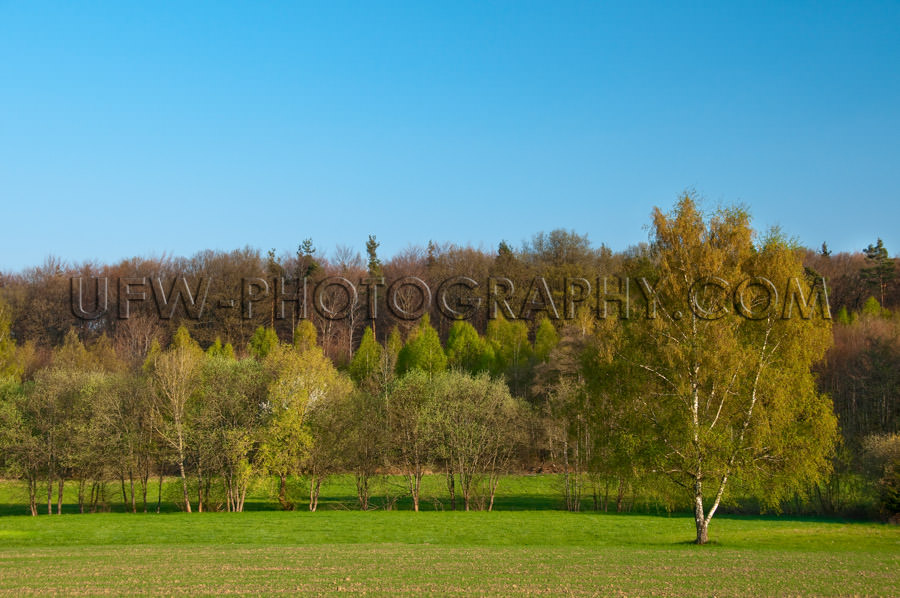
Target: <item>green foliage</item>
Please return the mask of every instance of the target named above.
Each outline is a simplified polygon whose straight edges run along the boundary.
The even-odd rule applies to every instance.
[[[559,341],[559,335],[553,323],[547,318],[543,318],[540,323],[535,334],[534,351],[534,357],[540,361],[547,361],[551,351],[555,348]]]
[[[875,245],[870,244],[863,252],[865,256],[868,266],[861,269],[860,276],[868,283],[876,288],[880,292],[881,304],[884,304],[886,288],[893,281],[896,276],[896,266],[893,260],[889,256],[887,249],[884,246],[882,239],[878,238]]]
[[[865,439],[863,448],[868,472],[876,481],[882,513],[887,517],[900,513],[900,434],[879,434],[870,436]]]
[[[433,377],[429,384],[433,402],[431,414],[426,427],[434,437],[434,457],[445,463],[452,475],[458,476],[460,493],[465,509],[493,509],[495,493],[502,474],[506,471],[524,436],[527,410],[523,404],[512,397],[506,384],[484,372],[476,376],[457,370],[452,370]]]
[[[694,287],[694,281],[718,278],[735,282],[762,275],[783,290],[791,278],[802,279],[804,271],[800,255],[791,242],[774,230],[755,247],[748,213],[738,208],[721,209],[705,218],[690,195],[685,194],[670,214],[655,210],[653,251],[661,313],[657,318],[632,319],[625,323],[615,351],[624,361],[638,364],[643,387],[633,390],[634,405],[645,421],[642,443],[650,470],[673,472],[674,481],[686,489],[695,510],[698,543],[706,542],[706,527],[724,495],[728,480],[739,480],[745,488],[752,488],[763,504],[775,509],[785,498],[820,480],[829,470],[838,427],[830,400],[818,393],[810,366],[822,358],[832,339],[829,321],[819,317],[784,319],[766,297],[747,295],[750,306],[763,313],[743,318],[716,287]],[[693,295],[694,306],[684,304]]]
[[[518,320],[514,321],[507,320],[502,314],[498,313],[498,317],[487,324],[486,338],[494,351],[496,370],[501,373],[522,366],[532,355],[532,348],[528,340],[528,329],[526,323]]]
[[[374,277],[379,277],[383,276],[383,270],[381,261],[377,255],[377,248],[381,245],[377,241],[375,235],[369,235],[366,243],[367,263],[367,268],[369,276]]]
[[[862,310],[862,316],[870,318],[877,318],[883,316],[883,310],[881,305],[875,297],[869,297],[864,304]]]
[[[313,348],[301,353],[278,344],[265,358],[265,365],[269,375],[267,398],[269,417],[258,455],[258,461],[264,469],[279,476],[282,481],[282,490],[287,476],[301,473],[306,466],[314,448],[323,441],[313,436],[308,418],[311,409],[317,406],[331,405],[349,394],[352,388],[350,381],[340,374],[319,348]],[[294,508],[281,495],[282,508]]]
[[[851,324],[851,317],[847,310],[846,306],[842,306],[839,310],[836,318],[838,323],[842,325],[846,326]]]
[[[510,321],[504,318],[499,312],[496,319],[488,321],[486,332],[486,339],[494,354],[492,374],[505,376],[514,394],[521,396],[528,387],[533,350],[528,338],[528,328],[526,323],[520,320]]]
[[[418,325],[413,331],[398,355],[396,371],[401,375],[413,370],[420,370],[428,374],[434,374],[447,368],[447,358],[444,352],[437,331],[431,326],[427,313],[420,321]]]
[[[178,327],[175,334],[173,336],[172,341],[170,346],[176,349],[185,348],[199,348],[198,344],[191,336],[187,328],[183,325]]]
[[[349,365],[349,372],[352,379],[358,383],[362,382],[374,374],[380,369],[383,349],[375,338],[374,332],[371,327],[367,327],[364,332],[361,341],[360,346],[354,354]]]
[[[313,242],[311,238],[305,238],[298,247],[297,252],[298,274],[298,278],[303,278],[313,276],[321,267],[314,257],[316,252]]]
[[[146,374],[151,372],[156,361],[162,352],[161,346],[157,339],[154,338],[148,351],[148,353],[142,365],[142,371]]]
[[[317,332],[314,324],[308,320],[301,320],[295,329],[293,335],[293,344],[296,350],[302,353],[317,347]]]
[[[279,340],[276,331],[270,328],[260,326],[255,331],[248,344],[248,351],[250,355],[258,359],[263,359],[269,355],[279,344]]]
[[[396,360],[403,346],[403,340],[398,327],[394,326],[390,332],[385,347],[386,353]]]
[[[82,343],[76,330],[71,328],[66,335],[62,345],[53,352],[53,364],[57,366],[62,367],[81,369],[92,369],[95,365],[95,360]]]
[[[492,371],[494,358],[493,349],[471,324],[461,319],[453,323],[450,328],[446,345],[446,352],[449,366],[473,373]]]
[[[234,360],[235,356],[233,347],[230,343],[222,344],[220,338],[217,337],[214,343],[206,351],[208,357],[212,358],[219,357],[230,360]]]
[[[319,347],[314,322],[302,319],[293,332],[293,346],[280,343],[276,330],[259,327],[248,341],[249,358],[237,360],[228,338],[245,338],[246,324],[203,321],[192,328],[178,327],[165,351],[155,340],[140,371],[134,362],[160,330],[137,318],[118,324],[111,338],[104,320],[65,332],[69,323],[37,326],[0,303],[0,458],[3,474],[24,481],[33,507],[36,493],[63,480],[82,490],[92,508],[103,509],[130,482],[146,490],[151,475],[179,475],[167,491],[185,511],[202,496],[208,509],[241,510],[254,480],[274,474],[281,508],[294,508],[301,482],[313,506],[329,477],[344,475],[342,495],[328,497],[329,507],[358,501],[362,508],[409,506],[412,494],[423,509],[447,507],[450,489],[469,506],[486,506],[503,470],[543,465],[561,473],[551,479],[566,498],[540,496],[541,505],[583,510],[589,502],[629,509],[637,499],[674,510],[698,497],[707,523],[720,499],[727,502],[737,491],[773,511],[820,485],[837,435],[831,402],[817,390],[811,367],[829,347],[830,325],[819,318],[786,320],[767,314],[756,320],[736,317],[734,302],[703,288],[700,303],[729,309],[723,318],[707,321],[683,303],[691,290],[685,281],[716,275],[734,284],[758,275],[774,280],[780,292],[789,278],[813,276],[813,266],[832,275],[837,262],[806,255],[814,263],[804,269],[797,245],[777,232],[756,236],[744,209],[726,208],[704,216],[691,197],[683,197],[671,214],[655,213],[652,242],[615,256],[571,231],[538,234],[518,252],[503,242],[496,256],[429,243],[428,257],[409,264],[435,279],[470,265],[479,278],[507,274],[521,292],[536,273],[557,281],[569,275],[615,272],[660,281],[658,318],[595,319],[586,300],[568,322],[485,319],[483,309],[471,321],[487,327],[483,336],[466,320],[451,323],[445,349],[426,316],[405,339],[395,325],[382,348],[368,327],[343,376],[331,360],[345,353],[358,328],[329,328],[327,350]],[[856,416],[860,438],[895,422],[897,321],[873,298],[864,306],[862,319],[844,309],[837,315],[845,349],[828,357],[852,365],[827,379],[847,382],[847,395],[860,398],[859,416],[840,415],[847,428]],[[296,278],[316,271],[313,245],[307,239],[288,273],[274,256],[248,251],[245,263],[259,272]],[[880,243],[867,253],[869,269],[893,263]],[[367,244],[369,274],[383,273],[374,235]],[[40,345],[16,346],[11,330],[28,339],[38,330]],[[644,311],[639,289],[632,287],[636,316]],[[3,287],[20,312],[27,300]],[[400,478],[387,471],[401,471],[407,494],[397,489]],[[750,306],[760,308],[762,298],[750,291]],[[881,486],[888,505],[893,481]],[[886,268],[878,273],[879,286],[891,277]],[[519,444],[523,427],[529,430],[527,446]]]
[[[202,399],[198,403],[192,424],[192,430],[198,452],[204,463],[217,465],[216,469],[222,473],[227,511],[242,511],[248,487],[255,472],[251,459],[251,454],[258,444],[267,414],[264,407],[267,401],[267,377],[263,365],[256,359],[236,360],[223,354],[209,357],[203,365],[201,385]]]

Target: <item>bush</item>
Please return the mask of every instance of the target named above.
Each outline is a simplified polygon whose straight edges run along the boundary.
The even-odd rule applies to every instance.
[[[864,450],[866,458],[867,469],[877,479],[876,484],[882,512],[889,517],[900,512],[900,434],[885,434],[883,435],[873,435],[866,438],[864,442]]]

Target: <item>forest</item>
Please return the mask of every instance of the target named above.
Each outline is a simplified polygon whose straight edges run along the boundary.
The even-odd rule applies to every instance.
[[[419,510],[423,475],[443,476],[453,509],[491,510],[505,474],[526,472],[558,475],[561,504],[568,510],[628,510],[636,493],[648,496],[669,510],[691,510],[701,544],[716,510],[787,511],[887,519],[900,509],[900,322],[897,262],[879,240],[851,254],[804,247],[778,230],[755,231],[747,211],[731,206],[705,213],[687,193],[668,211],[654,210],[648,241],[617,253],[574,231],[539,232],[518,247],[503,241],[495,250],[431,242],[384,259],[374,234],[361,252],[342,245],[327,256],[308,238],[293,251],[203,251],[191,257],[128,258],[114,264],[72,264],[50,257],[42,265],[0,277],[0,475],[25,486],[31,514],[61,512],[63,484],[76,484],[81,512],[103,510],[107,483],[114,481],[130,511],[158,511],[161,504],[148,502],[148,489],[167,478],[179,480],[178,509],[243,511],[248,489],[257,479],[272,478],[272,499],[281,509],[316,509],[321,485],[333,474],[353,475],[359,509],[390,508],[390,499],[373,499],[373,483],[383,474],[401,475],[415,511]],[[344,289],[329,287],[316,300],[344,318],[298,308],[278,282],[296,290],[299,280],[313,285],[331,276],[354,281],[419,278],[434,289],[453,277],[509,279],[513,306],[532,306],[525,318],[508,317],[504,310],[478,309],[466,320],[450,318],[435,300],[415,319],[398,317],[398,310],[377,308],[375,318],[365,296],[351,303]],[[186,281],[187,289],[211,280],[205,300],[210,307],[230,304],[249,277],[271,281],[272,293],[255,302],[250,317],[240,309],[207,309],[198,315],[170,302],[168,315],[151,301],[132,301],[126,318],[114,308],[91,320],[73,314],[72,279],[81,277],[84,308],[97,303],[96,279]],[[806,317],[787,318],[760,292],[746,292],[762,316],[747,318],[712,286],[701,291],[705,306],[722,314],[713,320],[676,308],[691,292],[691,281],[706,276],[737,282],[765,278],[782,290],[794,279],[827,284],[827,301]],[[633,290],[634,309],[655,317],[623,318],[621,301],[569,305],[562,280],[624,276],[656,281],[657,314],[647,295]],[[402,315],[424,305],[421,291],[407,285],[393,294]],[[547,291],[566,317],[557,317],[533,301],[536,277],[552,283]],[[108,303],[120,307],[122,285],[110,284]]]

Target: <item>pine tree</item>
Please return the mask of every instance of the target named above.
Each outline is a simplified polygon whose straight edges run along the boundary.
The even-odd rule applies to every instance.
[[[298,247],[297,254],[298,273],[298,278],[301,279],[312,276],[320,267],[314,256],[316,251],[311,238],[305,238]]]
[[[884,246],[882,239],[878,238],[875,245],[869,245],[863,252],[869,266],[861,269],[860,275],[865,281],[879,290],[880,296],[880,305],[884,306],[885,300],[885,295],[887,288],[896,276],[896,266],[893,260],[889,256],[887,249]]]
[[[379,277],[383,276],[383,272],[381,260],[377,257],[377,250],[380,245],[377,241],[375,235],[369,235],[366,245],[367,258],[367,267],[369,276],[374,277]]]

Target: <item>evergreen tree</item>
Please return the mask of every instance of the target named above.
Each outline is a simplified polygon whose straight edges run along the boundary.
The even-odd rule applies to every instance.
[[[847,306],[842,306],[839,310],[837,316],[837,321],[843,325],[847,325],[851,324],[851,318],[846,307]]]
[[[457,368],[474,374],[491,370],[493,366],[493,349],[477,332],[471,324],[462,320],[455,321],[449,330],[446,347],[446,353],[450,367]]]
[[[415,369],[421,370],[430,375],[445,370],[447,366],[447,358],[441,345],[438,333],[430,324],[430,320],[427,313],[420,321],[399,353],[397,361],[397,371],[400,375]]]
[[[875,297],[869,297],[864,304],[862,310],[862,316],[870,318],[877,318],[883,316],[883,310],[881,305]]]
[[[298,273],[298,278],[302,279],[313,275],[320,267],[314,256],[316,251],[311,238],[305,238],[298,247],[297,254]]]
[[[377,250],[380,245],[377,241],[375,235],[369,235],[366,245],[367,259],[367,267],[369,276],[374,277],[379,277],[383,276],[383,272],[381,260],[377,257]]]
[[[349,372],[351,377],[355,382],[360,383],[367,379],[379,370],[382,358],[383,349],[375,338],[374,333],[371,327],[367,327],[364,332],[361,341],[360,346],[354,354],[349,365]]]
[[[889,256],[887,249],[884,246],[882,239],[878,238],[875,245],[870,244],[863,252],[869,266],[861,269],[860,276],[869,284],[877,288],[880,294],[880,305],[884,306],[886,289],[896,276],[896,266],[893,260]]]

